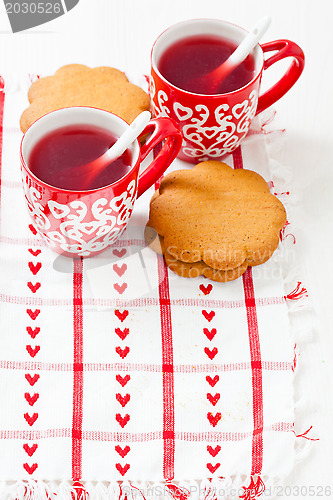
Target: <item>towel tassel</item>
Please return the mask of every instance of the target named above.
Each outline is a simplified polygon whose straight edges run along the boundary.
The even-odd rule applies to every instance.
[[[72,500],[88,500],[89,498],[89,496],[83,485],[78,481],[74,481],[73,484],[73,489],[71,493]]]
[[[285,299],[296,300],[298,300],[302,298],[303,297],[307,297],[308,295],[307,289],[304,287],[303,287],[301,282],[299,280],[296,287],[292,292],[285,296]]]
[[[252,475],[250,483],[251,484],[247,487],[242,487],[244,491],[242,495],[239,496],[240,499],[245,500],[255,500],[261,496],[265,490],[265,486],[260,476],[257,476],[257,480],[255,484],[254,480]]]
[[[187,500],[190,494],[190,491],[185,488],[184,488],[172,483],[168,483],[165,485],[168,491],[174,500]]]

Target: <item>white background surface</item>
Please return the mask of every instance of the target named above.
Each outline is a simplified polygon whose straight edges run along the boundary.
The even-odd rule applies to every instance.
[[[150,49],[157,35],[171,24],[188,18],[205,17],[219,18],[233,22],[248,29],[264,14],[272,15],[272,23],[262,42],[288,37],[303,48],[306,58],[305,70],[298,83],[275,107],[277,116],[274,126],[286,128],[283,150],[279,154],[279,161],[289,166],[293,174],[293,179],[289,186],[293,196],[297,196],[298,257],[303,283],[308,289],[313,304],[315,324],[314,340],[305,345],[301,355],[299,375],[301,396],[307,401],[302,408],[302,416],[298,419],[296,433],[302,433],[312,425],[309,436],[321,438],[313,444],[307,458],[298,465],[285,483],[286,489],[281,498],[310,498],[312,485],[317,495],[322,485],[322,497],[333,497],[333,428],[333,371],[332,367],[333,345],[333,293],[332,236],[333,198],[333,130],[332,126],[333,112],[333,34],[331,1],[327,0],[236,0],[230,1],[216,0],[80,0],[79,4],[67,14],[49,23],[22,33],[12,34],[3,3],[0,4],[0,74],[52,73],[62,65],[75,62],[93,66],[110,65],[134,74],[149,73]],[[275,77],[277,70],[267,72],[266,83]],[[331,494],[327,495],[326,485],[331,487]]]

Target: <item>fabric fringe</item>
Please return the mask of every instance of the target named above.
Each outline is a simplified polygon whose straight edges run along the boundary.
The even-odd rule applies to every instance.
[[[258,498],[262,495],[265,490],[265,485],[260,476],[256,477],[258,478],[251,477],[251,479],[250,483],[248,487],[243,487],[244,492],[239,497],[240,499],[247,500],[254,500]]]
[[[282,165],[272,158],[278,153],[278,149],[283,147],[283,138],[276,141],[273,135],[266,135],[266,145],[269,161],[269,169],[273,180],[270,190],[278,197],[285,206],[288,220],[280,235],[280,245],[277,253],[285,288],[285,298],[288,309],[293,339],[295,344],[294,351],[294,400],[295,422],[297,427],[298,416],[304,415],[311,405],[298,376],[299,362],[304,344],[312,340],[315,332],[315,325],[314,314],[309,294],[301,279],[299,266],[297,260],[297,245],[298,236],[302,230],[297,222],[297,197],[289,191],[293,173],[289,167]],[[310,433],[312,426],[301,433],[295,432],[295,465],[303,461],[309,454],[314,442],[318,438],[312,436],[315,432]]]
[[[242,475],[225,478],[215,478],[198,481],[181,481],[173,483],[151,482],[86,482],[82,485],[68,481],[59,482],[39,481],[24,481],[0,483],[0,500],[7,500],[238,500],[254,500],[275,498],[277,487],[282,485],[282,478],[261,476],[246,476]],[[311,449],[311,443],[306,440],[299,440],[296,445],[296,463],[303,461],[308,455]]]
[[[173,483],[151,482],[86,482],[82,485],[71,481],[58,482],[33,480],[0,483],[0,500],[6,500],[234,500],[238,498],[242,500],[255,500],[261,496],[263,492],[267,490],[267,485],[273,484],[271,479],[258,476],[249,477],[243,476],[236,476],[231,478],[216,478],[199,481],[182,481]]]

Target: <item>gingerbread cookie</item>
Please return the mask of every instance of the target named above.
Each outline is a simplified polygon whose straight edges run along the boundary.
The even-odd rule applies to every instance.
[[[76,106],[87,106],[99,108],[115,113],[129,123],[142,111],[150,109],[150,103],[149,96],[139,87],[130,83],[124,73],[114,68],[104,67],[90,68],[86,66],[77,64],[71,64],[61,68],[52,76],[41,78],[31,85],[28,94],[30,105],[22,114],[20,122],[21,129],[24,133],[32,123],[42,116],[57,109]]]
[[[160,250],[164,255],[167,265],[179,275],[189,277],[203,275],[217,281],[229,281],[237,278],[243,274],[248,266],[254,266],[266,262],[272,255],[279,243],[279,234],[286,221],[286,212],[281,202],[270,192],[266,182],[259,174],[249,170],[234,170],[224,163],[216,161],[207,161],[198,164],[191,170],[180,170],[169,174],[162,180],[159,190],[153,197],[150,204],[150,214],[146,234],[148,244],[158,251],[157,242],[152,229],[159,235]]]

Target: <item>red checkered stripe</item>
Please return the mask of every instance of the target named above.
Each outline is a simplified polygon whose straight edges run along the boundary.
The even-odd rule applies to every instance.
[[[163,391],[163,431],[162,435],[163,439],[163,476],[166,481],[170,481],[174,478],[175,468],[175,425],[174,392],[174,375],[173,352],[172,324],[171,317],[171,306],[169,285],[168,268],[163,257],[158,255],[157,258],[158,283],[160,315],[162,355]],[[155,185],[155,189],[159,189],[159,181]]]
[[[73,397],[72,426],[70,434],[72,441],[72,474],[73,488],[72,499],[76,498],[79,500],[84,500],[88,498],[87,494],[81,482],[82,474],[83,448],[82,450],[83,434],[83,405],[84,383],[83,365],[84,347],[83,324],[83,258],[74,258],[73,261]]]
[[[83,430],[81,435],[83,440],[90,441],[112,442],[117,441],[125,443],[136,443],[160,440],[164,438],[164,431],[138,432],[140,433],[131,432],[91,431],[87,430]],[[217,431],[201,432],[174,431],[174,439],[190,442],[195,442],[214,443],[220,441],[230,441],[235,442],[244,440],[252,436],[253,431],[241,432],[221,432]],[[0,439],[12,440],[39,440],[53,438],[72,438],[73,428],[53,428],[38,430],[31,429],[27,430],[0,430]],[[270,431],[287,433],[288,432],[294,432],[294,424],[290,422],[278,422],[262,428],[265,433]]]
[[[262,375],[262,365],[256,303],[253,280],[252,268],[248,267],[246,271],[242,276],[247,319],[252,375],[252,396],[253,418],[251,476],[255,475],[259,476],[255,485],[252,478],[249,486],[244,488],[244,498],[248,495],[249,491],[254,494],[254,499],[264,491],[265,487],[260,477],[262,472],[263,460],[263,432],[264,428],[263,413],[263,398]],[[234,169],[243,169],[242,151],[240,146],[233,154]]]
[[[128,308],[147,307],[158,307],[160,303],[159,299],[146,297],[135,299],[107,299],[89,298],[83,299],[83,307],[89,307],[93,306],[102,307],[124,307]],[[38,306],[72,306],[72,299],[66,299],[57,297],[53,298],[47,298],[31,297],[27,295],[19,296],[0,293],[0,301],[13,304],[26,304]],[[245,304],[245,300],[203,300],[186,298],[188,299],[170,299],[170,306],[198,307],[211,308],[244,308]],[[276,305],[283,304],[288,296],[278,296],[274,297],[260,298],[256,299],[256,307],[271,305]]]
[[[174,376],[172,331],[170,298],[169,289],[168,269],[162,256],[157,256],[159,288],[160,310],[162,345],[162,360],[163,382],[163,473],[164,479],[168,481],[173,479],[174,475],[175,449],[175,437],[174,392]]]
[[[151,372],[160,373],[166,370],[168,367],[161,364],[137,363],[127,363],[125,367],[122,363],[104,363],[82,362],[82,368],[84,372],[94,371],[135,372]],[[221,363],[199,364],[173,364],[173,373],[194,373],[225,372],[247,370],[252,368],[251,362],[236,362],[234,363]],[[74,363],[65,363],[30,361],[12,361],[0,360],[0,369],[16,370],[53,371],[67,371],[72,372],[74,369]],[[284,361],[261,361],[262,368],[266,370],[279,371],[286,371],[294,369],[294,362]],[[36,310],[27,309],[27,313],[33,314],[40,310]],[[126,333],[126,327],[122,332]],[[121,313],[127,310],[120,311],[116,310]],[[32,331],[33,334],[37,333]]]
[[[83,307],[82,303],[83,281],[83,258],[78,259],[73,259],[73,404],[72,427],[72,477],[73,481],[79,481],[82,476],[82,433],[83,411],[83,392],[84,388],[83,369]]]

